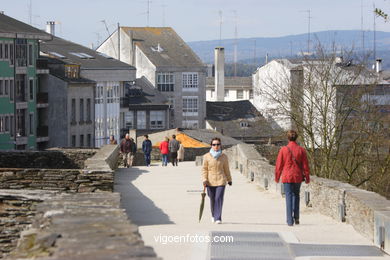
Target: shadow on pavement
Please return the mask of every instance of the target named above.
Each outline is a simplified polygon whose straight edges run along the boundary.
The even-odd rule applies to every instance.
[[[147,197],[138,189],[131,183],[136,179],[142,174],[150,174],[148,171],[140,169],[136,167],[130,168],[119,168],[115,171],[114,184],[114,192],[119,192],[121,195],[121,207],[125,209],[128,217],[133,223],[139,226],[155,225],[170,224],[174,224],[164,212],[154,204],[154,202]]]

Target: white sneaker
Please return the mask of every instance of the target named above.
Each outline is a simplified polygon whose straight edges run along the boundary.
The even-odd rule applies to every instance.
[[[220,220],[218,220],[214,222],[217,224],[221,224],[223,222]]]
[[[213,223],[215,222],[215,221],[213,217],[211,219],[212,224]]]

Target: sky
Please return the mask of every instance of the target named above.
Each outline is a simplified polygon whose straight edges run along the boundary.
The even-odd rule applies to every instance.
[[[221,39],[231,39],[235,37],[235,28],[237,28],[237,38],[274,37],[306,33],[308,32],[309,16],[310,9],[310,32],[329,30],[361,30],[363,17],[363,30],[372,30],[374,21],[373,10],[373,4],[390,14],[390,1],[386,0],[287,0],[12,0],[0,0],[0,10],[7,15],[24,22],[30,23],[37,28],[44,29],[47,21],[56,21],[56,35],[71,41],[91,47],[91,43],[96,46],[107,38],[109,34],[115,31],[118,23],[122,26],[149,26],[154,27],[167,26],[171,27],[187,42],[193,41],[218,40],[221,34]],[[377,17],[376,22],[376,30],[390,32],[390,24]]]

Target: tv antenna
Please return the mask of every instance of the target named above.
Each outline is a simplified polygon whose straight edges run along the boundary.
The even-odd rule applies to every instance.
[[[310,54],[310,38],[311,22],[311,10],[310,9],[306,10],[305,10],[301,12],[306,12],[308,15],[308,33],[307,48],[307,53]]]
[[[233,56],[234,62],[234,77],[238,76],[237,75],[237,54],[238,36],[238,31],[237,26],[238,22],[237,11],[235,10],[233,11],[234,15],[235,24],[234,39],[234,58]]]
[[[115,45],[112,39],[111,34],[109,31],[107,24],[105,20],[101,20],[101,21],[105,26],[106,31],[108,35],[108,37],[112,45],[112,47],[116,57],[117,59],[118,55],[115,47]],[[119,29],[118,32],[119,34]]]
[[[221,47],[222,43],[222,23],[223,21],[222,16],[222,12],[223,11],[219,10],[220,23],[219,34],[219,44]]]

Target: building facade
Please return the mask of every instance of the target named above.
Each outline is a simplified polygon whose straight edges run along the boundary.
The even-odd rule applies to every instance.
[[[41,72],[37,68],[37,61],[39,53],[39,40],[51,40],[50,36],[35,28],[14,19],[3,14],[0,14],[0,118],[0,149],[5,150],[11,149],[30,150],[36,150],[40,141],[37,137],[38,117],[37,103],[38,75]],[[44,137],[42,140],[48,141]]]
[[[94,106],[94,115],[93,119],[95,131],[93,143],[97,148],[109,142],[109,136],[113,134],[118,141],[120,138],[120,129],[123,128],[122,122],[123,114],[126,108],[121,107],[121,98],[123,98],[125,92],[124,87],[126,83],[135,81],[135,68],[127,64],[114,59],[111,57],[80,45],[54,36],[53,41],[46,41],[41,43],[41,49],[45,56],[63,61],[67,64],[65,73],[79,73],[80,78],[96,82],[94,90],[94,98],[93,102]],[[87,95],[82,101],[76,98],[76,108],[81,106],[85,107],[90,97]],[[81,134],[75,134],[76,138],[76,142],[71,141],[71,144],[79,145],[87,140],[85,136],[81,139]]]
[[[96,50],[116,58],[137,68],[137,78],[144,77],[150,82],[152,86],[162,93],[168,100],[173,111],[171,118],[172,123],[171,128],[181,127],[188,128],[205,128],[205,122],[204,120],[206,112],[205,103],[206,67],[197,56],[190,48],[176,33],[172,28],[166,27],[155,28],[149,27],[122,27],[115,32]]]
[[[233,101],[248,100],[253,103],[253,94],[252,77],[225,77],[224,82],[224,101]],[[215,82],[214,77],[207,77],[206,82],[206,101],[216,101]]]

